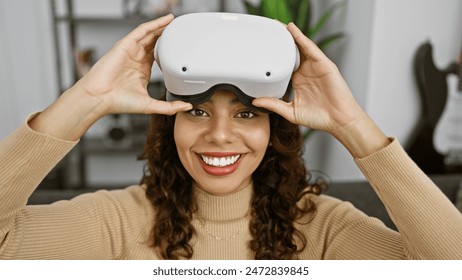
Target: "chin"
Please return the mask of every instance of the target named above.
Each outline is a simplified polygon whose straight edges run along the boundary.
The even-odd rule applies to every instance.
[[[234,184],[230,184],[229,180],[225,179],[227,178],[222,178],[222,180],[208,180],[205,184],[201,184],[201,183],[196,181],[195,183],[197,187],[206,192],[212,195],[220,196],[229,195],[239,191],[245,188],[250,185],[250,182],[243,182]]]

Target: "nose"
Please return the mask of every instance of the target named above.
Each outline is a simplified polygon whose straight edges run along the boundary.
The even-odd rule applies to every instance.
[[[213,116],[209,122],[209,128],[204,137],[207,142],[216,144],[217,145],[221,145],[233,142],[236,138],[237,134],[235,130],[235,126],[232,120],[227,116]]]

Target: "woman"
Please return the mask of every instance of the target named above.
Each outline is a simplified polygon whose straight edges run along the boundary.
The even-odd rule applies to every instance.
[[[406,155],[396,140],[386,137],[358,105],[336,67],[293,23],[287,26],[301,51],[301,65],[291,78],[296,97],[291,103],[269,98],[254,99],[253,105],[272,111],[277,114],[255,112],[241,104],[230,91],[217,91],[208,102],[195,106],[180,101],[170,102],[151,99],[146,90],[153,61],[153,46],[164,28],[174,17],[169,15],[140,26],[119,42],[79,81],[43,112],[32,116],[26,123],[0,144],[1,169],[0,202],[0,257],[22,259],[157,259],[161,258],[230,259],[262,258],[267,259],[458,259],[462,258],[462,217],[452,204]],[[153,126],[144,155],[150,166],[141,186],[132,186],[124,190],[101,191],[45,206],[25,206],[28,197],[46,174],[59,161],[94,122],[106,114],[133,113],[154,114]],[[347,148],[386,206],[399,231],[393,232],[376,219],[368,217],[347,203],[319,194],[319,186],[307,186],[306,173],[299,156],[302,143],[296,125],[302,125],[330,133]]]

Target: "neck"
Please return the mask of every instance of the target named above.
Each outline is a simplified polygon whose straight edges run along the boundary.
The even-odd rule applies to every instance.
[[[253,185],[249,184],[248,186],[234,193],[223,196],[212,195],[199,188],[195,184],[193,187],[193,194],[198,206],[198,210],[196,213],[197,217],[212,221],[222,221],[238,219],[242,218],[248,215],[251,201],[253,194]]]

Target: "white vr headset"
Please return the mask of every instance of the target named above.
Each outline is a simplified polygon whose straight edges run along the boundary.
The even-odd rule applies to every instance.
[[[167,101],[181,100],[194,104],[202,103],[208,100],[214,92],[221,89],[233,91],[242,103],[252,107],[251,103],[254,98],[263,97],[272,97],[281,98],[285,94],[293,72],[298,68],[300,59],[298,50],[291,35],[283,24],[274,20],[263,17],[244,14],[224,13],[193,13],[177,17],[166,27],[157,42],[154,50],[155,60],[161,69],[167,91]]]

